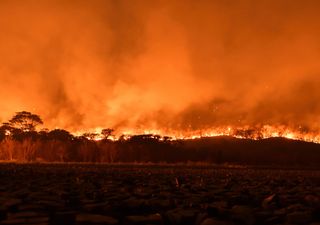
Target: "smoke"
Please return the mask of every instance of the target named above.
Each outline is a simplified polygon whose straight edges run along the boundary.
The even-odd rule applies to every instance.
[[[202,0],[198,1],[162,0],[153,1],[143,0],[94,0],[90,1],[80,0],[0,0],[0,121],[5,122],[17,111],[25,110],[40,114],[48,128],[60,127],[74,131],[102,127],[109,127],[117,129],[198,129],[234,125],[238,126],[267,124],[306,128],[318,131],[320,118],[320,44],[319,40],[320,30],[320,3],[315,0],[265,0],[260,1],[246,0]]]

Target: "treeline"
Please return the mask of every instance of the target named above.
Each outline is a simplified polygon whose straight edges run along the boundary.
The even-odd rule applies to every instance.
[[[105,162],[109,163],[118,162],[177,162],[183,153],[176,143],[169,141],[160,140],[160,137],[155,135],[137,135],[126,138],[121,138],[115,141],[105,138],[98,140],[91,139],[87,135],[79,136],[75,136],[64,130],[57,129],[50,131],[40,131],[42,132],[31,131],[19,133],[15,133],[8,135],[1,135],[0,146],[0,160],[28,162],[32,161],[55,162]]]
[[[320,146],[319,144],[290,140],[283,138],[278,138],[264,139],[256,141],[251,139],[239,139],[231,137],[220,137],[204,138],[192,140],[173,140],[168,137],[161,137],[157,135],[145,135],[123,136],[116,140],[112,140],[113,129],[105,129],[99,134],[86,133],[81,136],[75,136],[65,130],[58,129],[37,131],[37,127],[43,123],[40,117],[28,112],[18,112],[12,119],[0,127],[0,160],[10,161],[31,162],[101,162],[105,163],[128,162],[151,162],[158,163],[165,162],[169,163],[186,162],[202,162],[220,164],[226,163],[237,164],[251,165],[312,166],[318,166],[320,159]],[[95,140],[98,134],[100,140]]]
[[[108,128],[102,130],[100,134],[90,133],[86,133],[81,136],[75,136],[66,130],[58,129],[50,130],[44,129],[37,131],[37,126],[44,124],[40,116],[25,111],[17,112],[8,122],[2,124],[0,128],[0,160],[28,162],[32,161],[55,162],[106,162],[110,163],[117,162],[161,162],[168,161],[173,162],[179,159],[177,146],[168,137],[164,138],[156,135],[138,135],[127,137],[125,135],[114,141],[109,138],[113,135],[113,130]],[[94,139],[99,136],[99,140]],[[167,156],[172,155],[172,157]]]

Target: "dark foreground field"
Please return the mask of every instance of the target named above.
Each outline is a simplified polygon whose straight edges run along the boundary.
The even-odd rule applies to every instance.
[[[71,164],[0,164],[0,224],[25,224],[42,225],[49,224],[58,225],[122,224],[177,224],[186,225],[191,224],[214,225],[237,224],[320,224],[320,171],[312,170],[247,169],[235,169],[207,167],[163,166],[118,166]]]

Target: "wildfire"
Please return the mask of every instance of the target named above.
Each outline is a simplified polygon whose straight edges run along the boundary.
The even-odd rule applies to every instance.
[[[207,137],[213,137],[226,136],[233,137],[241,139],[248,139],[257,140],[270,138],[279,137],[295,140],[299,140],[303,141],[316,143],[320,143],[320,135],[316,132],[310,132],[302,131],[298,129],[294,130],[289,128],[285,126],[277,126],[265,125],[260,127],[252,127],[248,126],[242,127],[217,127],[209,129],[186,131],[163,130],[159,129],[142,129],[121,131],[109,136],[108,139],[114,141],[118,140],[122,138],[126,140],[135,135],[153,135],[150,137],[156,137],[162,140],[168,139],[169,140],[178,140],[197,139]],[[97,141],[103,139],[103,135],[101,133],[102,128],[97,128],[89,131],[92,135],[88,138]],[[73,135],[78,136],[82,135],[86,132],[77,132]]]

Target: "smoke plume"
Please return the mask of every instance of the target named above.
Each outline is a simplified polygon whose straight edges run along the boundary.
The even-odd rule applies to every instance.
[[[74,131],[92,129],[98,127],[109,127],[117,129],[153,129],[194,130],[219,126],[240,126],[269,124],[303,128],[309,130],[318,131],[320,127],[320,40],[320,2],[315,0],[197,0],[134,0],[22,0],[0,0],[0,120],[5,123],[16,111],[27,110],[40,115],[48,128],[60,127]]]

